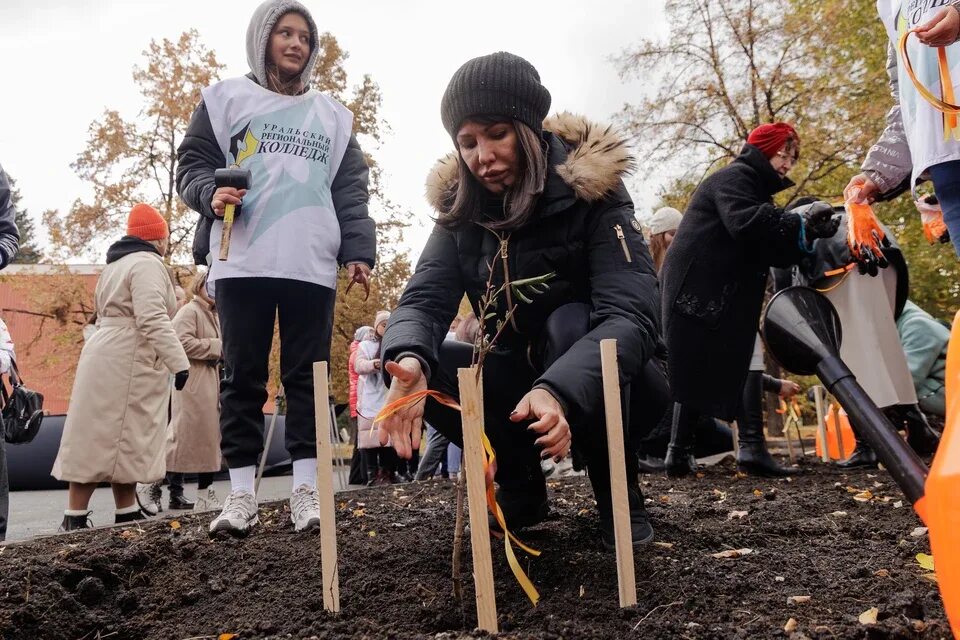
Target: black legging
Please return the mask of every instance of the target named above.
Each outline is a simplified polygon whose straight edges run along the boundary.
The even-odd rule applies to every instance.
[[[166,473],[167,484],[172,488],[176,487],[182,490],[185,482],[185,473],[173,472]],[[213,472],[203,472],[197,474],[198,488],[201,491],[207,489],[212,485],[215,473]]]
[[[545,323],[542,338],[530,353],[537,368],[528,361],[526,352],[495,350],[487,355],[484,365],[484,407],[485,431],[497,455],[496,481],[503,487],[521,489],[529,486],[531,482],[543,483],[539,451],[534,442],[539,435],[527,430],[524,425],[511,422],[508,417],[523,396],[530,391],[540,372],[547,368],[589,331],[590,306],[582,303],[570,303],[555,310]],[[649,372],[645,368],[644,377],[633,382],[621,395],[631,401],[624,411],[627,448],[635,453],[637,444],[656,423],[660,416],[657,411],[664,402],[669,403],[669,396],[662,401],[651,396],[645,379]],[[589,424],[571,424],[574,448],[583,454],[590,468],[593,481],[608,482],[606,433],[602,422]],[[467,344],[444,340],[440,348],[438,366],[430,382],[430,388],[459,398],[457,370],[471,365],[473,349]],[[458,446],[462,446],[460,413],[430,400],[425,407],[424,419]],[[627,455],[627,474],[637,473],[636,455]]]

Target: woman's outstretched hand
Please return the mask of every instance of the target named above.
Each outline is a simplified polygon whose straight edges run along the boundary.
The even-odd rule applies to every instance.
[[[510,416],[512,422],[521,422],[526,420],[535,419],[527,428],[541,435],[535,442],[541,447],[541,458],[553,457],[558,460],[564,457],[569,452],[572,441],[572,434],[561,405],[553,395],[544,389],[537,388],[532,390],[522,398]]]
[[[381,445],[386,446],[390,440],[399,457],[410,460],[413,450],[419,449],[425,401],[421,401],[399,411],[382,421],[379,427],[379,440]],[[427,381],[423,373],[420,362],[417,358],[406,357],[397,362],[389,361],[385,364],[385,370],[393,377],[386,397],[385,406],[410,394],[427,389]]]

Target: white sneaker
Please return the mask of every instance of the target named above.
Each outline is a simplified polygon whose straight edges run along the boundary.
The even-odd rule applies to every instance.
[[[295,489],[290,500],[291,519],[295,526],[295,532],[318,530],[320,526],[319,504],[316,490],[304,483]]]
[[[209,511],[219,509],[222,507],[213,488],[208,488],[205,495],[203,493],[199,493],[194,508],[195,511]]]
[[[258,506],[254,495],[245,490],[233,490],[226,498],[221,514],[210,523],[209,532],[211,536],[223,532],[234,536],[241,537],[248,535],[252,527],[259,522],[258,515]]]
[[[148,484],[138,483],[136,487],[136,498],[139,506],[144,513],[149,516],[154,516],[163,511],[161,503],[162,491],[160,482]]]

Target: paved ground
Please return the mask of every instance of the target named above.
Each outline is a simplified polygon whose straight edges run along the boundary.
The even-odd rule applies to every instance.
[[[6,541],[14,541],[56,533],[62,520],[63,511],[66,506],[67,494],[66,490],[51,490],[47,491],[23,491],[11,492],[9,522]],[[97,488],[89,505],[93,512],[90,517],[95,526],[113,524],[114,508],[112,493],[108,487]],[[290,498],[292,476],[266,477],[261,482],[258,498],[262,501],[269,501]],[[213,485],[221,502],[229,490],[229,481],[217,481]],[[346,484],[344,472],[342,486],[335,476],[334,483],[335,490],[359,488]],[[188,499],[193,500],[196,494],[196,483],[187,483],[186,490]],[[166,508],[167,491],[164,487],[164,511],[160,517],[171,514]]]

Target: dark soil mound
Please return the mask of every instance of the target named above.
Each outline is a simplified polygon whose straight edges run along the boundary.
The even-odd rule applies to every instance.
[[[714,467],[699,478],[677,481],[647,475],[643,487],[657,531],[656,544],[636,552],[639,605],[619,610],[614,555],[600,550],[595,509],[588,483],[578,478],[552,483],[552,515],[546,523],[520,536],[544,552],[540,558],[522,560],[543,598],[533,609],[508,570],[499,540],[493,542],[501,634],[513,638],[951,638],[937,589],[914,557],[930,551],[927,537],[915,529],[920,523],[885,472],[838,473],[819,465],[789,481],[741,477],[729,466]],[[210,514],[182,516],[176,529],[169,520],[148,523],[141,528],[112,529],[59,536],[7,547],[0,558],[0,635],[7,640],[45,638],[163,639],[216,638],[219,633],[236,633],[241,638],[409,638],[465,636],[475,625],[469,552],[465,564],[466,603],[458,605],[451,596],[450,562],[455,500],[453,483],[433,482],[341,494],[337,499],[342,614],[336,618],[322,611],[318,536],[293,534],[285,503],[261,506],[262,525],[247,540],[208,540],[206,529]],[[710,554],[745,547],[752,553],[733,559],[717,559]],[[876,606],[878,624],[863,626],[857,617]],[[796,630],[783,631],[791,617]]]

